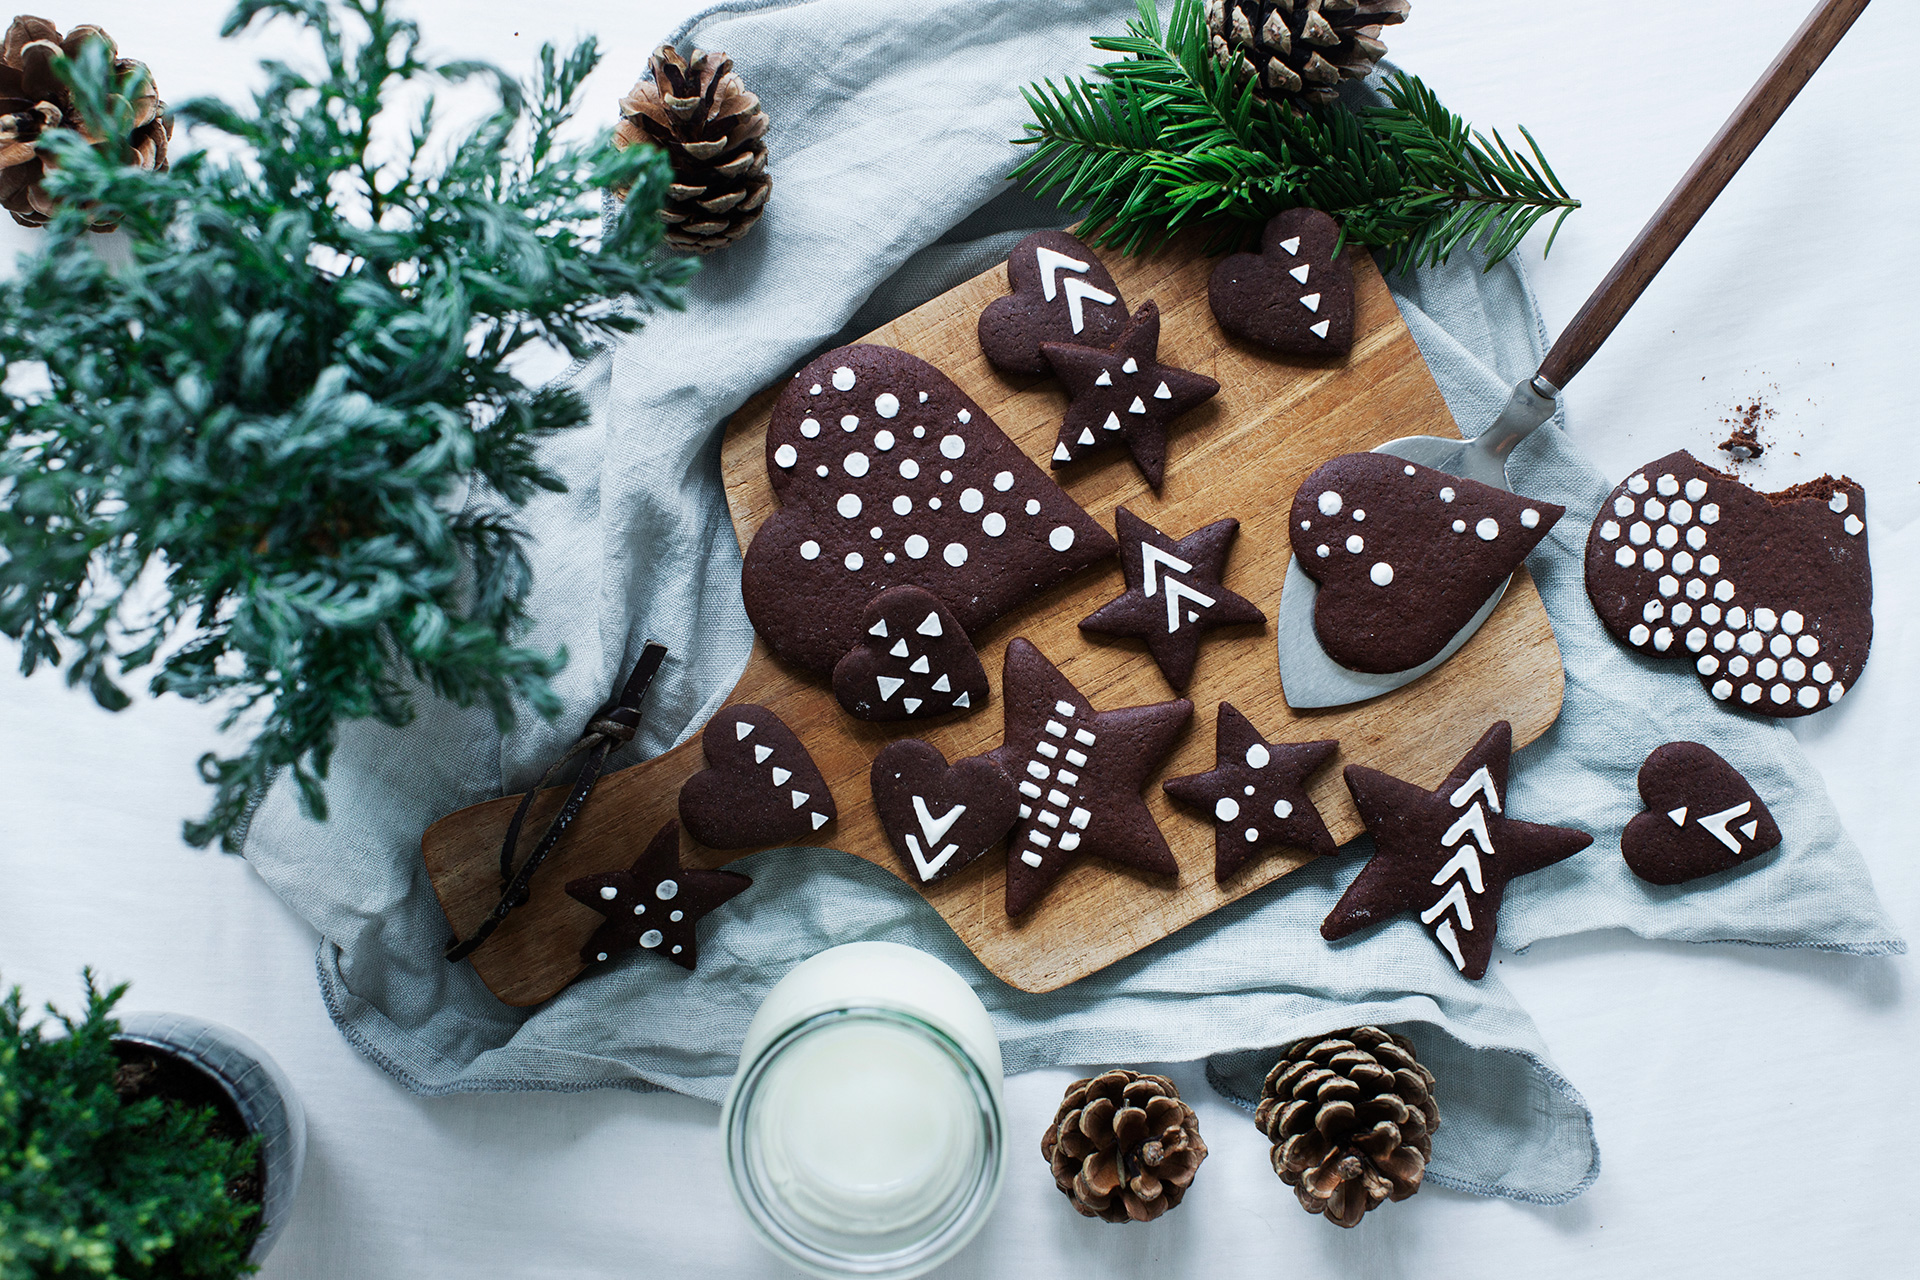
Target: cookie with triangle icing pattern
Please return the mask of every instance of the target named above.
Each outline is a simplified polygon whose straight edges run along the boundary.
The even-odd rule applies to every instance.
[[[1299,207],[1276,216],[1265,225],[1260,253],[1237,253],[1222,260],[1209,278],[1209,303],[1218,323],[1228,333],[1278,353],[1313,356],[1345,356],[1351,347],[1354,330],[1355,291],[1352,267],[1344,253],[1334,254],[1340,239],[1340,225],[1324,212]]]
[[[1128,310],[1117,283],[1089,247],[1064,231],[1036,231],[1021,241],[1009,255],[1007,268],[1011,293],[988,304],[979,317],[977,329],[983,351],[991,364],[1006,373],[1042,374],[1049,370],[1040,345],[1054,340],[1103,347],[1112,344],[1128,321]]]
[[[680,824],[670,818],[629,868],[576,878],[564,884],[566,894],[606,917],[579,952],[582,961],[590,965],[602,963],[624,951],[636,949],[657,952],[690,971],[697,967],[696,926],[699,920],[752,885],[749,877],[735,872],[682,868],[680,861]]]
[[[1659,746],[1649,755],[1638,773],[1638,787],[1646,809],[1628,822],[1621,839],[1622,856],[1636,875],[1654,884],[1672,886],[1736,867],[1778,846],[1783,836],[1764,802],[1751,785],[1730,763],[1703,744],[1680,741]]]
[[[868,602],[888,588],[911,584],[932,593],[970,635],[1115,551],[1114,539],[1019,448],[959,387],[933,366],[897,349],[861,343],[828,352],[806,366],[785,387],[773,407],[766,438],[767,468],[780,508],[765,520],[746,549],[741,586],[748,617],[778,656],[823,677],[865,637],[861,614]]]
[[[925,884],[948,878],[984,854],[1005,835],[1016,819],[1019,802],[1012,779],[987,756],[966,757],[949,766],[942,752],[919,738],[893,741],[880,751],[869,770],[875,808],[890,842],[911,882]]]
[[[1851,479],[1827,476],[1774,494],[1756,491],[1681,450],[1656,460],[1631,474],[1603,503],[1590,532],[1586,554],[1586,586],[1596,612],[1611,635],[1642,656],[1688,662],[1711,697],[1721,704],[1780,719],[1812,714],[1836,703],[1857,683],[1868,657],[1874,628],[1864,489]]]
[[[708,767],[687,780],[678,796],[678,813],[689,834],[701,844],[718,849],[739,849],[810,839],[838,815],[834,799],[812,758],[793,731],[770,709],[756,704],[734,704],[721,708],[702,732],[702,747]]]
[[[881,593],[869,603],[863,617],[865,638],[836,664],[832,680],[836,699],[853,717],[870,721],[921,719],[974,710],[986,704],[989,685],[975,648],[953,617],[929,591],[913,586],[900,586]]]

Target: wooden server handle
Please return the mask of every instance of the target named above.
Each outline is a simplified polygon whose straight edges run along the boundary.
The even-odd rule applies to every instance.
[[[1559,337],[1539,369],[1538,376],[1557,389],[1565,387],[1601,345],[1868,4],[1870,0],[1824,0],[1808,18]]]

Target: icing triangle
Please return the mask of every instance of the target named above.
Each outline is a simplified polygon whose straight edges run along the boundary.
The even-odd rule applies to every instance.
[[[912,672],[918,674],[927,674],[931,670],[927,655],[921,654],[908,669]]]
[[[1091,430],[1083,427],[1082,432],[1075,443],[1082,445],[1091,445],[1095,443],[1095,438],[1092,434]]]
[[[754,749],[755,761],[756,764],[761,764],[766,762],[773,752],[771,748],[763,744],[756,744]]]
[[[791,793],[793,808],[797,809],[803,806],[810,797],[809,793],[797,790],[793,790]]]
[[[1667,815],[1676,826],[1684,826],[1688,811],[1685,805],[1668,812]]]
[[[743,740],[753,732],[755,726],[751,723],[747,721],[736,721],[736,740]]]
[[[1281,242],[1280,248],[1289,255],[1296,255],[1300,244],[1300,237],[1296,236],[1285,241]]]
[[[1330,320],[1323,320],[1310,327],[1310,332],[1323,339],[1327,339],[1330,326]]]
[[[937,612],[930,612],[927,617],[915,630],[920,634],[935,637],[943,636],[943,628]]]
[[[905,640],[902,638],[897,640],[895,645],[888,652],[889,656],[898,657],[904,657],[909,656],[909,650]]]
[[[1053,460],[1058,461],[1067,461],[1071,460],[1071,455],[1064,444],[1057,444],[1056,448],[1053,455]]]
[[[931,686],[932,691],[941,692],[950,692],[951,688],[949,678],[947,674],[943,673]]]
[[[905,683],[902,678],[885,676],[879,676],[877,680],[883,702],[887,700]]]
[[[1154,398],[1159,399],[1172,399],[1172,394],[1168,385],[1165,381],[1162,381],[1154,393]]]
[[[918,698],[904,698],[903,705],[906,711],[910,713],[916,711],[922,700]]]
[[[953,704],[956,707],[963,708],[970,707],[970,693],[963,691]]]
[[[1750,840],[1754,839],[1757,833],[1759,824],[1757,819],[1739,827],[1740,832]]]
[[[1314,293],[1302,297],[1300,301],[1303,306],[1311,312],[1317,313],[1321,295],[1320,293]]]
[[[1306,283],[1310,273],[1310,266],[1306,264],[1302,265],[1291,270],[1289,273],[1296,281],[1303,284]]]
[[[1111,386],[1112,382],[1110,371],[1103,369],[1098,377],[1095,381],[1094,385],[1099,386]]]
[[[1108,418],[1103,424],[1103,429],[1114,431],[1122,430],[1122,425],[1116,413],[1110,412]]]
[[[1133,414],[1142,414],[1146,413],[1146,408],[1141,397],[1136,396],[1129,408],[1129,412]]]
[[[814,812],[810,814],[813,829],[817,830],[826,824],[829,820],[826,815],[818,812]]]
[[[775,767],[771,772],[772,781],[777,785],[782,785],[792,776],[789,770],[779,767]]]
[[[873,627],[869,628],[869,634],[882,638],[886,638],[889,634],[886,622],[884,618],[875,623]]]

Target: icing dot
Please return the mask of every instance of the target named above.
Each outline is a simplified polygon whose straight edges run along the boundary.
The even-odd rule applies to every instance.
[[[916,560],[924,558],[930,550],[930,545],[926,538],[918,534],[913,534],[906,539],[903,548],[909,557]]]
[[[898,467],[899,475],[905,479],[915,479],[919,473],[919,465],[913,458],[906,458],[901,461]]]
[[[1635,560],[1635,554],[1630,547],[1622,546],[1615,553],[1615,563],[1621,567],[1631,566]],[[1456,522],[1456,532],[1460,532],[1464,527],[1463,522]]]
[[[928,500],[928,505],[931,510],[939,510],[942,505],[942,500],[938,497],[933,497]]]
[[[807,540],[802,543],[799,549],[801,557],[805,560],[810,561],[817,559],[821,552],[820,544],[813,540]]]
[[[1664,563],[1664,556],[1662,552],[1656,549],[1648,549],[1644,554],[1642,562],[1647,571],[1654,571],[1660,569]]]
[[[1036,499],[1028,499],[1024,507],[1025,513],[1029,516],[1033,516],[1039,514],[1041,507],[1040,502]]]
[[[821,394],[823,389],[821,384],[816,383],[811,386],[809,394],[813,395],[817,395]]]
[[[1834,513],[1842,513],[1846,511],[1848,506],[1848,497],[1846,493],[1837,491],[1830,497],[1829,506]]]
[[[1769,632],[1773,631],[1778,621],[1776,613],[1771,609],[1764,607],[1757,607],[1753,612],[1753,624],[1762,631]]]
[[[950,459],[957,459],[963,456],[966,446],[964,439],[956,434],[950,434],[942,438],[939,448],[942,455]]]
[[[1806,665],[1800,658],[1789,658],[1781,663],[1780,669],[1786,678],[1793,681],[1799,681],[1804,679],[1806,674]]]
[[[1370,568],[1370,579],[1376,586],[1385,587],[1393,581],[1394,572],[1391,565],[1385,562],[1377,562]]]
[[[1707,635],[1704,629],[1697,627],[1689,631],[1685,639],[1686,645],[1690,651],[1699,653],[1707,646]]]
[[[1720,679],[1712,686],[1711,693],[1717,700],[1726,700],[1732,695],[1732,685],[1728,680]]]
[[[1669,628],[1663,627],[1654,633],[1653,642],[1657,651],[1664,652],[1670,648],[1673,640],[1673,633]]]
[[[1782,657],[1792,652],[1792,641],[1790,637],[1776,633],[1768,643],[1768,650],[1776,657]]]
[[[832,385],[838,390],[845,391],[851,389],[855,384],[856,380],[854,372],[848,367],[842,366],[835,369],[831,377]]]
[[[1789,610],[1780,616],[1780,624],[1782,631],[1789,635],[1797,635],[1804,629],[1804,617],[1799,611]]]
[[[1714,585],[1714,597],[1721,602],[1729,601],[1735,593],[1735,588],[1729,580],[1723,578]]]
[[[860,571],[864,565],[864,558],[859,552],[848,552],[844,559],[845,568],[850,571]]]
[[[943,470],[940,474],[940,482],[944,484],[951,483],[953,479],[953,473],[949,470]]]
[[[1439,492],[1439,497],[1443,503],[1451,503],[1455,500],[1456,494],[1455,490],[1450,487],[1443,487]],[[1620,513],[1621,515],[1631,514],[1631,505],[1629,502],[1627,510]]]
[[[1311,529],[1311,520],[1302,520],[1300,523],[1300,527],[1303,531]]]
[[[1675,623],[1683,625],[1691,620],[1693,613],[1692,606],[1684,602],[1677,602],[1670,610],[1670,616]]]
[[[1755,674],[1762,679],[1771,679],[1778,673],[1779,665],[1773,658],[1761,658],[1754,666]]]
[[[1709,525],[1716,524],[1720,517],[1720,509],[1718,505],[1710,503],[1700,508],[1699,518],[1703,524]]]
[[[1499,533],[1499,527],[1496,521],[1490,517],[1483,517],[1475,526],[1476,535],[1481,539],[1487,541],[1495,540]]]
[[[1630,541],[1637,545],[1644,545],[1651,540],[1652,532],[1650,526],[1643,522],[1637,522],[1629,530],[1628,535]]]
[[[1342,499],[1339,493],[1329,490],[1322,493],[1318,500],[1318,508],[1323,515],[1330,516],[1337,515],[1342,507]]]
[[[1657,590],[1662,597],[1671,597],[1677,594],[1679,589],[1678,581],[1670,575],[1662,575],[1657,584]]]
[[[1415,467],[1411,465],[1408,465],[1403,468],[1403,473],[1407,476],[1411,477],[1416,475],[1416,471]]]
[[[663,940],[663,936],[658,929],[649,929],[642,934],[638,940],[638,944],[643,948],[651,949],[659,946]]]
[[[996,491],[1005,492],[1011,489],[1014,484],[1014,477],[1012,472],[1008,470],[1003,470],[994,477],[993,486]]]
[[[1616,541],[1620,535],[1620,526],[1614,520],[1608,520],[1601,525],[1600,536],[1604,541]]]
[[[1790,699],[1793,693],[1785,683],[1774,684],[1770,692],[1770,697],[1775,704],[1786,704]]]
[[[675,922],[680,922],[684,917],[684,912],[677,910],[670,913],[670,921]]]
[[[884,452],[892,449],[896,442],[896,438],[891,431],[882,430],[876,434],[874,444],[877,449]]]
[[[1719,659],[1711,654],[1700,657],[1696,665],[1696,670],[1703,675],[1713,675],[1717,673],[1719,666]]]
[[[1760,653],[1764,643],[1760,634],[1756,631],[1747,631],[1740,636],[1739,645],[1742,651],[1750,655],[1756,655]]]
[[[1057,552],[1065,552],[1073,546],[1075,539],[1075,533],[1071,528],[1065,525],[1058,525],[1053,528],[1049,535],[1049,545]]]
[[[874,399],[875,411],[883,418],[891,419],[898,414],[900,405],[896,396],[891,393],[883,393]]]
[[[816,467],[816,475],[821,478],[826,478],[830,473],[829,468],[823,464]]]
[[[1346,540],[1345,545],[1347,552],[1356,554],[1363,550],[1364,546],[1363,539],[1358,535],[1350,535]]]
[[[984,496],[979,489],[969,487],[962,492],[959,502],[962,510],[970,514],[979,512],[984,504]]]
[[[869,531],[870,538],[877,540],[883,536],[883,530],[881,526],[872,526]]]
[[[891,552],[886,552],[883,556],[883,562],[887,564],[893,564],[896,560],[896,556]]]
[[[1243,786],[1243,794],[1250,796],[1255,794],[1256,788],[1252,785]]]
[[[1843,684],[1839,682],[1834,682],[1828,690],[1829,703],[1837,703],[1845,693],[1845,688]]]
[[[1690,572],[1695,562],[1691,554],[1681,550],[1673,556],[1670,562],[1675,571],[1682,574]]]
[[[1539,520],[1539,512],[1532,508],[1524,508],[1520,515],[1520,522],[1523,528],[1531,529],[1537,527]]]
[[[1692,501],[1697,502],[1704,496],[1707,490],[1706,482],[1698,478],[1691,478],[1685,484],[1685,495]]]
[[[1215,811],[1217,820],[1224,822],[1236,819],[1240,812],[1239,802],[1231,797],[1223,797],[1216,802]]]
[[[1721,566],[1717,556],[1709,554],[1702,557],[1700,561],[1700,569],[1703,574],[1710,577],[1718,574]]]
[[[1857,515],[1849,514],[1842,525],[1846,533],[1853,536],[1860,534],[1864,529],[1864,524]]]
[[[1657,532],[1655,540],[1660,547],[1668,549],[1674,548],[1679,541],[1679,531],[1671,525],[1662,525]]]
[[[1740,694],[1742,702],[1750,704],[1757,702],[1762,695],[1762,689],[1758,684],[1748,683],[1742,687]]]
[[[618,896],[618,889],[613,886],[603,886],[599,891],[600,897],[604,900],[612,900]]]
[[[1627,487],[1633,494],[1643,494],[1647,492],[1650,486],[1644,474],[1636,474],[1627,481]]]
[[[1706,537],[1704,529],[1694,525],[1687,530],[1686,539],[1689,547],[1696,551],[1704,548]]]
[[[924,391],[919,392],[917,397],[918,403],[926,403],[929,398],[929,394]]]
[[[609,958],[608,953],[603,951],[597,954],[597,961],[605,961]]]
[[[1686,525],[1692,519],[1693,511],[1691,505],[1684,500],[1675,500],[1669,505],[1667,518],[1676,525]]]
[[[1656,484],[1657,490],[1661,495],[1671,497],[1679,492],[1679,485],[1676,479],[1671,473],[1661,475]]]
[[[1715,648],[1721,652],[1726,652],[1732,649],[1736,642],[1735,636],[1730,631],[1722,630],[1715,634],[1713,642]]]
[[[1813,666],[1810,673],[1815,681],[1825,683],[1831,680],[1834,673],[1829,663],[1822,661]]]
[[[1813,656],[1818,653],[1820,646],[1818,639],[1811,635],[1801,635],[1796,642],[1797,651],[1803,656]]]
[[[1750,664],[1747,658],[1741,655],[1736,655],[1729,659],[1727,665],[1729,673],[1737,677],[1747,675],[1750,669]]]
[[[849,414],[843,416],[840,420],[840,425],[844,432],[852,432],[857,430],[859,425],[860,420],[857,416]]]
[[[775,460],[777,465],[784,469],[789,469],[797,464],[798,458],[796,449],[790,444],[782,444],[775,450]]]
[[[895,513],[902,516],[910,514],[913,505],[910,497],[904,494],[895,497],[892,503],[892,508]]]
[[[1811,709],[1817,705],[1819,700],[1819,691],[1811,686],[1803,686],[1798,691],[1797,698],[1798,704],[1804,708]]]
[[[1327,558],[1330,554],[1330,548],[1325,544],[1320,544],[1316,549],[1316,553],[1319,558]]]
[[[1247,842],[1252,843],[1258,841],[1259,833],[1257,828],[1250,827],[1245,830],[1245,838]]]
[[[662,901],[670,900],[678,895],[679,889],[677,882],[671,879],[665,879],[656,886],[655,894],[656,898]]]
[[[1366,517],[1364,509],[1356,509],[1353,513],[1352,518],[1357,522],[1364,522]]]
[[[1665,504],[1656,498],[1648,498],[1641,509],[1643,513],[1649,520],[1658,520],[1664,517],[1666,511]]]
[[[968,557],[968,550],[963,544],[956,542],[947,544],[943,551],[943,557],[950,566],[958,567],[964,564]]]
[[[847,474],[857,478],[866,475],[869,469],[869,459],[864,453],[856,451],[848,454],[843,461],[843,467]]]
[[[841,496],[837,503],[837,511],[843,518],[852,519],[857,517],[861,514],[863,507],[862,501],[857,494],[847,493]]]
[[[924,425],[916,425],[912,431],[913,438],[918,439],[924,438],[926,434],[926,429]]]
[[[1291,815],[1293,808],[1291,802],[1285,799],[1275,800],[1273,811],[1276,817],[1284,819]]]
[[[1464,533],[1467,527],[1465,521],[1456,519],[1451,526],[1453,532],[1457,534]],[[1630,562],[1632,557],[1632,552],[1622,547],[1622,553],[1625,554]]]
[[[1271,758],[1269,750],[1264,744],[1255,743],[1246,750],[1245,759],[1248,766],[1257,769],[1265,768],[1270,762]]]
[[[802,435],[807,438],[815,438],[819,436],[821,427],[817,419],[809,417],[803,420],[800,427]]]
[[[983,530],[989,537],[999,537],[1003,535],[1007,527],[1005,518],[1000,512],[990,512],[983,518],[982,525]]]
[[[1664,605],[1658,600],[1650,600],[1643,606],[1643,619],[1650,622],[1664,616]]]
[[[1644,624],[1637,624],[1629,631],[1629,640],[1633,645],[1638,646],[1646,644],[1651,636],[1651,630]]]
[[[971,416],[970,411],[962,409],[956,415],[957,419],[960,423],[965,424],[971,422]]]

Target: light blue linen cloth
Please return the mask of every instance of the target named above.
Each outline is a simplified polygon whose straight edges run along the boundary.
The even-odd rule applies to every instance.
[[[1362,845],[1296,874],[1063,991],[1033,997],[992,979],[916,892],[886,872],[835,851],[781,849],[733,863],[755,886],[705,925],[697,974],[635,955],[528,1013],[495,1002],[468,967],[440,959],[447,930],[418,856],[419,833],[444,813],[531,784],[651,637],[673,653],[648,698],[642,732],[615,765],[656,755],[699,728],[723,702],[744,665],[751,637],[739,597],[739,557],[718,475],[719,424],[747,398],[821,349],[860,334],[998,261],[1025,231],[1064,219],[1006,188],[1026,81],[1078,73],[1089,59],[1088,35],[1121,30],[1132,0],[959,0],[904,6],[889,0],[748,1],[710,10],[676,39],[731,52],[770,112],[773,196],[761,225],[700,272],[686,313],[664,316],[572,375],[594,410],[592,424],[552,443],[546,458],[571,486],[526,508],[537,576],[534,641],[572,655],[557,686],[578,715],[551,725],[530,718],[503,739],[485,713],[430,703],[406,731],[354,725],[334,758],[329,824],[306,823],[283,787],[255,815],[246,851],[261,875],[322,934],[318,973],[329,1011],[354,1046],[416,1092],[663,1087],[717,1100],[731,1075],[746,1023],[770,984],[796,962],[832,943],[879,937],[925,948],[965,973],[992,1011],[1010,1072],[1048,1064],[1211,1059],[1211,1079],[1243,1100],[1258,1090],[1273,1044],[1369,1020],[1404,1027],[1439,1077],[1446,1124],[1430,1173],[1439,1184],[1547,1204],[1575,1196],[1599,1171],[1590,1114],[1498,977],[1464,982],[1414,920],[1401,919],[1334,947],[1316,929],[1369,850]],[[1585,528],[1610,486],[1549,426],[1514,461],[1516,487],[1570,509],[1531,561],[1568,665],[1561,722],[1516,759],[1510,805],[1526,818],[1591,830],[1592,849],[1513,886],[1499,925],[1512,947],[1587,929],[1624,928],[1645,936],[1880,953],[1903,949],[1813,770],[1782,727],[1716,708],[1683,668],[1641,660],[1606,638],[1584,597],[1579,559]],[[1708,743],[1742,769],[1772,805],[1786,842],[1757,865],[1681,892],[1643,885],[1618,857],[1618,830],[1639,807],[1633,777],[1651,747],[1680,736]],[[1468,259],[1393,282],[1402,309],[1463,431],[1478,432],[1542,353],[1541,325],[1515,265],[1483,273]]]

